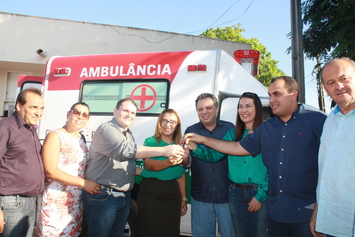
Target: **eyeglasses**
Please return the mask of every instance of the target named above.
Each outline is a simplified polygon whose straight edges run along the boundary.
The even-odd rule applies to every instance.
[[[161,122],[162,125],[165,125],[169,123],[172,125],[176,125],[177,123],[178,122],[174,120],[170,120],[162,119]]]
[[[73,112],[72,113],[75,117],[79,117],[81,115],[83,119],[87,119],[91,116],[89,114],[85,112],[81,113],[82,112],[76,109],[75,109],[71,111]]]

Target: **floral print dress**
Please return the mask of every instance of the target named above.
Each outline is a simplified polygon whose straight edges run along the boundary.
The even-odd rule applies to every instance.
[[[38,197],[37,230],[38,236],[46,236],[50,237],[63,236],[79,236],[81,231],[83,214],[82,199],[82,188],[80,187],[62,184],[51,179],[46,179],[46,182],[44,192]],[[88,149],[85,142],[82,138],[76,138],[71,136],[61,129],[53,130],[59,134],[61,144],[60,157],[58,163],[58,168],[67,173],[79,177],[84,178],[84,173],[88,159]]]

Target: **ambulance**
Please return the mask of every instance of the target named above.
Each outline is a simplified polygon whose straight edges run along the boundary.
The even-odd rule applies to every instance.
[[[56,56],[49,59],[45,67],[44,77],[21,76],[18,81],[18,91],[28,87],[37,87],[42,90],[45,106],[44,114],[39,124],[38,133],[42,141],[51,130],[64,126],[66,119],[66,113],[74,103],[79,101],[87,103],[90,107],[91,116],[87,126],[82,131],[86,138],[88,145],[90,145],[94,132],[98,126],[112,118],[114,109],[118,100],[130,96],[138,105],[136,120],[130,128],[138,144],[143,144],[144,140],[154,134],[157,118],[164,109],[171,108],[177,111],[182,121],[182,134],[188,126],[199,121],[195,107],[195,98],[202,93],[212,93],[217,97],[220,104],[218,118],[229,121],[235,124],[238,100],[243,92],[256,92],[261,99],[267,117],[271,111],[268,105],[268,94],[266,88],[256,79],[231,56],[222,50],[197,50],[195,51],[157,52],[72,56]],[[181,219],[181,235],[191,235],[190,218],[190,211]],[[133,209],[128,222],[131,227],[131,235],[134,236],[136,217]],[[190,182],[190,173],[188,169],[187,175]],[[132,202],[136,201],[135,194]],[[137,207],[134,202],[132,208]],[[188,196],[190,192],[188,184]]]

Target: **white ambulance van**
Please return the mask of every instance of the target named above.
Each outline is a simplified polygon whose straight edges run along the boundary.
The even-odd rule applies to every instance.
[[[90,107],[91,116],[88,125],[83,130],[87,143],[90,145],[95,130],[102,123],[111,119],[117,101],[126,97],[130,97],[137,102],[138,108],[136,120],[130,128],[138,144],[142,144],[146,138],[153,135],[158,116],[165,108],[171,108],[177,111],[181,118],[183,131],[189,126],[199,121],[195,107],[195,98],[202,93],[212,93],[218,98],[220,105],[219,118],[236,123],[237,102],[243,92],[253,92],[260,95],[267,117],[270,111],[268,104],[268,94],[266,88],[240,65],[235,59],[222,50],[199,50],[197,51],[159,52],[116,54],[54,57],[49,59],[45,68],[44,78],[19,77],[18,90],[33,86],[42,88],[45,105],[45,110],[38,129],[39,137],[43,140],[48,132],[65,124],[66,118],[66,113],[75,102],[81,101],[87,103]],[[183,218],[182,216],[181,229],[181,235],[191,235],[190,218],[190,210]],[[133,210],[129,220],[133,232],[136,219]],[[188,195],[190,192],[188,184]]]

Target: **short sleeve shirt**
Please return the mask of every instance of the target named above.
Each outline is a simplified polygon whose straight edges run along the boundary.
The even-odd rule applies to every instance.
[[[176,166],[171,166],[159,171],[150,171],[145,168],[144,167],[141,173],[141,176],[145,178],[155,178],[161,180],[168,180],[179,179],[184,174],[186,170],[183,166],[179,165],[174,165]],[[144,146],[155,147],[162,147],[166,146],[171,145],[162,140],[158,141],[154,136],[147,138],[144,143]],[[168,158],[164,156],[160,156],[158,157],[151,157],[151,159],[158,160],[165,160]],[[174,144],[176,143],[171,143]]]

